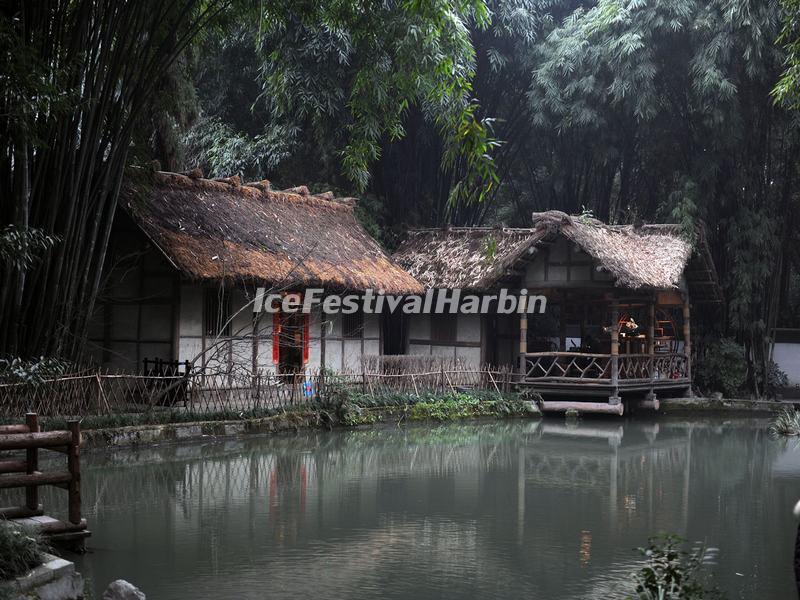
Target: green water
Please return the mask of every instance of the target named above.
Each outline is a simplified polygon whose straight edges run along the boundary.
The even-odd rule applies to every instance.
[[[800,495],[800,451],[794,443],[769,439],[763,421],[584,421],[576,429],[550,418],[542,422],[516,421],[327,432],[159,447],[141,451],[93,452],[83,456],[83,504],[92,532],[88,554],[78,560],[80,570],[93,581],[96,598],[111,579],[125,578],[140,586],[150,599],[291,598],[501,598],[564,599],[625,597],[627,576],[638,567],[636,550],[651,533],[667,530],[708,544],[717,581],[730,598],[786,599],[795,597],[792,569],[795,528],[790,510]]]

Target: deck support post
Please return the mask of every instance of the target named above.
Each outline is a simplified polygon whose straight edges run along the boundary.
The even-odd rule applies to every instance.
[[[26,450],[26,474],[33,474],[39,470],[38,461],[38,447],[31,447]],[[39,507],[39,500],[38,487],[34,485],[26,488],[26,509],[33,511],[37,511]],[[37,433],[41,430],[38,421],[38,415],[35,413],[26,413],[26,424],[30,433]]]
[[[655,373],[655,345],[654,341],[655,331],[655,324],[656,314],[655,307],[656,299],[654,296],[649,304],[648,319],[648,327],[647,338],[649,361],[649,376],[651,384],[650,393],[655,399],[654,389]]]
[[[519,300],[520,306],[520,329],[519,352],[520,353],[519,362],[520,375],[521,379],[526,377],[527,363],[526,357],[527,351],[527,331],[528,327],[527,306],[527,295],[521,295]]]
[[[618,404],[622,401],[619,396],[619,326],[619,306],[616,298],[612,300],[611,307],[611,378],[612,392],[609,398],[609,404]]]
[[[691,353],[690,316],[690,309],[688,293],[683,294],[683,325],[684,353],[686,360],[685,376],[689,380],[688,397],[692,397],[693,394],[691,384],[692,377],[691,368]]]

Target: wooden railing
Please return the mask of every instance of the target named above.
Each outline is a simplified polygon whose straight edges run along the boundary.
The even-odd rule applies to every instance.
[[[0,489],[25,488],[25,506],[0,509],[0,516],[7,518],[21,518],[41,515],[43,511],[39,503],[39,486],[50,485],[65,489],[68,493],[68,523],[55,522],[42,529],[43,533],[62,533],[86,528],[86,521],[81,518],[80,473],[80,421],[69,421],[67,431],[40,432],[37,414],[27,413],[25,424],[0,426],[0,451],[25,451],[25,459],[12,458],[0,460]],[[44,449],[67,454],[66,470],[57,470],[44,472],[39,469],[39,449]]]
[[[538,352],[524,354],[524,377],[528,379],[574,382],[610,382],[613,378],[613,357],[609,354],[596,354],[573,352]],[[622,354],[617,356],[618,381],[640,380],[649,381],[685,378],[687,374],[687,356],[678,352],[668,354]]]
[[[574,352],[539,352],[525,354],[525,377],[535,379],[569,380],[588,381],[610,381],[611,377],[612,359],[611,355],[603,354],[593,354]]]

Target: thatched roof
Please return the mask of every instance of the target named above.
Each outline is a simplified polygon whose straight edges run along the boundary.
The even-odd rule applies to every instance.
[[[515,263],[537,251],[541,246],[551,243],[559,236],[563,236],[576,244],[596,261],[597,265],[611,275],[616,286],[629,289],[674,289],[691,260],[698,279],[694,280],[687,274],[690,284],[702,277],[711,280],[712,284],[704,295],[715,301],[719,299],[715,271],[702,235],[694,249],[675,225],[608,226],[595,219],[567,215],[557,210],[533,214],[533,227],[521,229],[499,228],[466,228],[432,229],[411,231],[394,256],[396,261],[427,287],[484,290],[494,287]]]
[[[185,175],[155,171],[128,182],[122,193],[121,203],[141,229],[183,275],[199,280],[244,279],[287,288],[321,286],[346,290],[383,289],[390,293],[418,293],[422,289],[419,283],[385,254],[378,244],[360,225],[354,216],[352,199],[336,200],[331,193],[312,196],[304,186],[283,191],[272,191],[268,181],[240,185],[238,177],[215,180],[204,179],[196,172]]]

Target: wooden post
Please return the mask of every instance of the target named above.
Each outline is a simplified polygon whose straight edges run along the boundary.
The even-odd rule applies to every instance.
[[[527,364],[526,360],[527,348],[527,332],[528,328],[527,305],[527,296],[521,295],[519,300],[521,309],[520,316],[520,335],[519,346],[520,360],[519,366],[521,378],[525,378]]]
[[[651,299],[649,306],[648,327],[648,343],[649,365],[649,375],[651,382],[651,387],[650,394],[654,394],[652,384],[655,378],[655,346],[654,342],[655,328],[655,299]]]
[[[686,359],[686,376],[689,380],[690,384],[689,389],[689,394],[691,397],[691,380],[692,376],[691,371],[691,349],[690,322],[690,309],[688,293],[684,295],[683,310],[683,326],[684,348],[684,352]]]
[[[77,525],[81,523],[80,470],[80,444],[81,440],[80,425],[80,421],[70,421],[68,425],[71,436],[71,442],[68,448],[68,468],[71,478],[68,484],[68,518],[70,522]]]
[[[613,299],[611,305],[611,375],[612,393],[609,399],[609,404],[617,404],[621,401],[618,393],[619,365],[619,328],[618,324],[619,318],[619,306],[617,300]]]
[[[26,474],[32,474],[38,471],[38,448],[32,447],[26,450]],[[38,487],[34,485],[26,488],[26,508],[33,511],[38,509],[39,502],[38,495]],[[26,424],[30,433],[38,433],[40,429],[38,421],[38,415],[35,413],[26,413]]]

